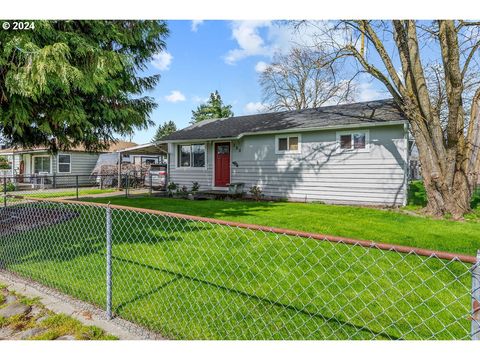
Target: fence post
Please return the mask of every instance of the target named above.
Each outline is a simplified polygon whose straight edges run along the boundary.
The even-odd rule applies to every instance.
[[[3,184],[4,206],[6,209],[7,205],[7,180],[5,176],[4,176],[3,180]]]
[[[76,200],[80,199],[79,198],[79,175],[76,175]]]
[[[112,252],[112,232],[111,209],[109,204],[106,209],[106,311],[108,320],[113,318],[112,313]]]
[[[477,252],[477,260],[475,264],[472,269],[472,307],[471,330],[471,336],[472,340],[480,340],[480,249]]]
[[[126,174],[125,175],[125,197],[129,198],[128,197],[128,193],[129,183],[129,177],[128,173]]]
[[[149,172],[149,196],[152,196],[152,190],[153,186],[152,179],[152,174],[153,173]]]

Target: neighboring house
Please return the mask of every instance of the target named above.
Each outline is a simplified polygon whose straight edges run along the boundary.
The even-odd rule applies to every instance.
[[[17,148],[6,149],[0,150],[0,156],[6,157],[11,165],[11,170],[5,175],[15,175],[19,182],[30,182],[39,176],[57,176],[66,175],[70,176],[77,175],[89,175],[96,164],[100,153],[113,152],[136,145],[130,142],[118,141],[102,152],[96,153],[88,152],[82,147],[77,147],[68,151],[60,151],[56,154],[51,154],[46,147],[38,147],[29,149]]]
[[[257,184],[266,197],[287,199],[297,201],[319,201],[330,203],[398,206],[406,203],[408,163],[408,126],[405,116],[394,104],[392,100],[382,100],[296,111],[270,113],[203,121],[169,135],[160,142],[168,144],[169,181],[190,187],[193,181],[199,182],[201,190],[226,190],[231,183],[244,183],[246,189]]]

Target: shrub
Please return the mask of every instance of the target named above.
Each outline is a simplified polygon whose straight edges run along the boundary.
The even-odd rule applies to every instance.
[[[8,158],[6,158],[2,156],[0,156],[0,169],[4,170],[5,169],[10,169],[10,165],[7,159]]]
[[[8,192],[15,191],[15,184],[11,182],[8,182],[6,185],[6,191]],[[0,186],[0,192],[2,193],[5,191],[4,188],[3,182]]]
[[[411,181],[409,185],[408,196],[408,205],[426,206],[427,204],[427,197],[424,186],[423,181],[415,180],[417,181]]]
[[[253,197],[256,201],[259,201],[262,195],[262,191],[260,187],[256,185],[254,185],[249,189],[249,193],[251,193]]]
[[[192,183],[191,193],[195,194],[195,193],[199,191],[200,186],[198,182],[195,181],[193,182]]]
[[[178,189],[178,185],[176,183],[172,182],[171,182],[167,185],[167,189],[169,196],[173,196],[173,192],[177,190]]]

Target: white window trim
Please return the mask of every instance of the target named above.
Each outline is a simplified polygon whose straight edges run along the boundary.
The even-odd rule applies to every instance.
[[[62,174],[71,174],[72,166],[72,159],[71,154],[58,154],[57,157],[57,173]],[[59,163],[60,156],[68,156],[69,158],[69,170],[68,172],[62,171],[60,171],[60,161]],[[67,163],[63,163],[61,164],[65,164]]]
[[[34,174],[35,174],[35,158],[42,157],[46,157],[50,159],[50,169],[49,174],[52,174],[52,164],[53,166],[52,156],[50,155],[33,155],[32,158],[32,169],[31,173]]]
[[[194,142],[196,143],[191,143],[177,144],[175,149],[176,155],[176,168],[179,169],[206,169],[207,165],[207,143]],[[200,167],[197,167],[193,166],[193,151],[190,152],[190,166],[180,166],[180,154],[179,147],[182,146],[188,146],[192,147],[194,145],[204,145],[205,151],[205,155],[204,166]]]
[[[280,155],[285,154],[301,154],[302,140],[301,134],[282,134],[280,135],[276,135],[275,138],[275,153]],[[287,138],[287,148],[289,148],[290,142],[290,137],[297,137],[298,139],[298,150],[279,150],[279,139],[283,138]]]
[[[342,131],[336,132],[336,150],[338,153],[345,152],[370,152],[371,148],[369,133],[368,129],[364,130],[356,130]],[[359,133],[365,134],[365,148],[363,149],[355,149],[353,146],[354,146],[353,137],[354,134],[361,134]],[[340,146],[340,136],[342,136],[343,135],[351,135],[352,137],[351,145],[352,147],[349,149],[342,149]]]

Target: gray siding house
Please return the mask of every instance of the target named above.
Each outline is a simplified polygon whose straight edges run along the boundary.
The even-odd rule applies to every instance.
[[[204,121],[174,133],[164,139],[168,146],[169,181],[190,187],[195,180],[200,184],[200,190],[226,190],[231,183],[244,183],[246,188],[258,185],[266,197],[286,199],[296,201],[319,201],[327,203],[396,206],[406,204],[408,161],[408,126],[405,116],[394,104],[392,100],[383,100],[295,111],[279,112]]]
[[[0,156],[7,158],[11,168],[3,171],[1,175],[16,176],[20,182],[33,182],[37,176],[60,176],[69,177],[77,175],[90,175],[92,170],[95,166],[100,153],[94,153],[86,151],[80,147],[66,151],[60,151],[56,154],[50,153],[47,148],[39,147],[30,149],[16,148],[6,149],[0,150]],[[118,141],[103,152],[113,152],[136,144],[130,142]],[[80,181],[89,181],[85,176],[80,178]]]

